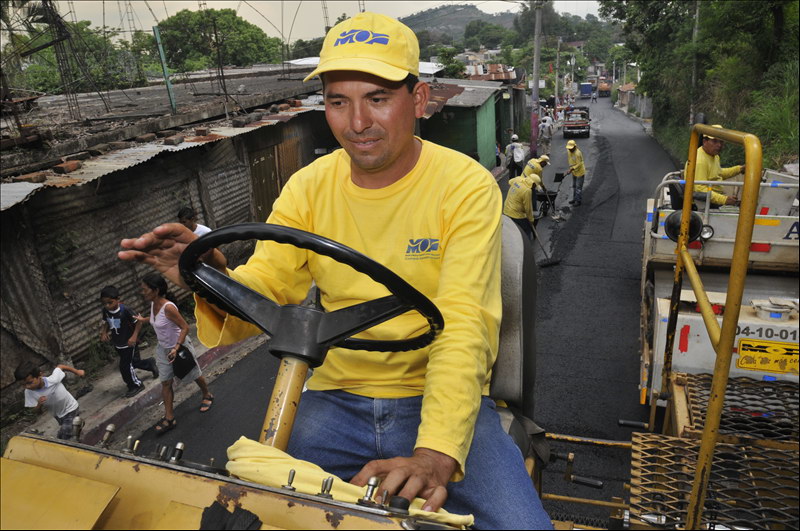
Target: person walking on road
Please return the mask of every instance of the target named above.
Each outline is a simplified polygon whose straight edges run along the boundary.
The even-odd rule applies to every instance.
[[[14,373],[15,379],[24,385],[24,407],[34,408],[38,411],[45,408],[53,415],[59,426],[57,439],[68,440],[73,437],[73,419],[79,415],[79,404],[62,382],[65,377],[65,371],[81,377],[85,376],[84,370],[80,370],[64,364],[57,365],[50,376],[44,376],[40,368],[29,361],[24,361],[16,369]]]
[[[173,429],[177,424],[174,413],[174,390],[172,385],[174,377],[173,363],[179,350],[184,346],[194,357],[194,350],[191,340],[188,336],[189,326],[183,318],[168,291],[166,280],[159,273],[150,273],[142,279],[141,290],[145,301],[150,303],[150,317],[137,316],[140,322],[151,322],[159,342],[156,348],[156,359],[162,387],[162,395],[166,414],[156,424],[154,428],[158,434],[162,434]],[[195,367],[180,380],[181,383],[195,381],[202,393],[200,412],[206,412],[211,408],[214,398],[199,367],[195,362]]]
[[[523,164],[525,156],[524,149],[521,143],[518,142],[518,135],[512,134],[511,139],[511,143],[508,144],[505,150],[505,154],[509,171],[509,179],[519,176],[523,168]]]
[[[582,202],[582,190],[584,182],[585,172],[585,167],[582,153],[574,140],[569,140],[566,145],[569,168],[568,174],[572,174],[573,180],[573,199],[568,202],[572,205],[580,206]]]
[[[553,121],[549,115],[543,117],[539,125],[539,151],[541,155],[549,155],[551,147],[551,142],[554,130]]]
[[[136,319],[133,312],[125,305],[121,303],[118,289],[114,286],[106,286],[101,290],[100,299],[103,306],[102,313],[102,326],[100,334],[101,341],[111,342],[114,346],[119,357],[119,371],[128,389],[125,397],[133,397],[144,389],[144,385],[138,377],[135,369],[143,369],[151,372],[154,378],[160,376],[155,358],[151,357],[144,360],[140,359],[138,340],[142,326],[142,322]]]
[[[745,172],[745,164],[721,169],[719,155],[724,145],[724,141],[715,137],[704,135],[702,139],[702,144],[697,150],[695,177],[695,181],[722,181]],[[711,185],[695,184],[694,189],[695,199],[705,201],[710,190],[710,200],[712,208],[718,208],[724,205],[738,206],[740,202],[737,198],[725,195],[723,187],[719,185]],[[722,129],[721,125],[716,124],[711,127]]]

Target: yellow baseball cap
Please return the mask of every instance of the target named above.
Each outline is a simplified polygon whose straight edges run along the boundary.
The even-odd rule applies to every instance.
[[[325,72],[340,70],[347,70],[365,72],[392,81],[400,81],[406,78],[408,74],[419,75],[419,45],[416,36],[412,30],[397,20],[382,14],[363,12],[334,26],[325,37],[320,55],[320,61],[316,69],[305,78],[304,82]]]
[[[721,129],[723,128],[723,126],[719,124],[713,124],[715,125],[711,125],[711,127]],[[707,138],[712,139],[717,139],[716,137],[709,135],[703,135]]]
[[[573,140],[569,140],[566,145],[567,150],[568,149],[572,149],[576,147],[576,142]]]

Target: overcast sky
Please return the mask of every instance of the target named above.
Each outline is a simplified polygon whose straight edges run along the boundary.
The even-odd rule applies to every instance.
[[[271,37],[280,37],[282,33],[290,42],[300,39],[310,39],[323,36],[324,30],[321,1],[268,1],[238,0],[220,1],[206,0],[207,8],[220,9],[226,8],[238,9],[238,15],[261,28]],[[443,5],[469,3],[488,13],[520,10],[517,2],[495,0],[483,1],[385,1],[365,0],[367,10],[381,13],[398,18]],[[93,26],[102,27],[105,13],[105,25],[111,27],[129,26],[124,17],[125,1],[75,0],[73,3],[77,20],[90,20]],[[183,9],[198,10],[198,1],[160,0],[132,0],[134,11],[134,26],[149,32],[155,23],[153,14],[160,20]],[[588,12],[597,15],[599,6],[595,1],[555,0],[554,5],[556,12],[585,16]],[[358,1],[327,1],[328,13],[332,24],[343,12],[351,16],[358,12]],[[68,1],[59,0],[57,4],[60,12],[68,21],[73,21]]]

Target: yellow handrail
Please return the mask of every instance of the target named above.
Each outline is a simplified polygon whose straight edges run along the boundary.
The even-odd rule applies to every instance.
[[[700,308],[701,314],[710,338],[712,344],[716,351],[719,342],[721,330],[713,309],[694,263],[686,247],[682,247],[680,251],[681,258],[694,292],[697,298],[697,302]]]
[[[762,170],[762,152],[760,140],[754,135],[733,130],[716,128],[701,124],[694,124],[691,134],[685,183],[680,233],[676,248],[677,257],[668,325],[667,343],[662,380],[662,393],[666,392],[667,381],[671,371],[672,353],[682,281],[682,272],[685,267],[698,299],[705,324],[717,355],[701,444],[697,459],[696,471],[687,511],[686,529],[696,529],[700,526],[717,438],[729,374],[733,348],[747,271]],[[697,151],[702,135],[707,135],[745,146],[745,175],[722,325],[720,330],[691,257],[686,249],[688,244],[688,234],[693,198]]]

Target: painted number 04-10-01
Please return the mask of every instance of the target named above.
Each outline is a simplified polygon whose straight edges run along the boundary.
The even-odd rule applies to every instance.
[[[798,341],[798,330],[791,330],[784,328],[778,330],[771,328],[746,326],[743,328],[737,326],[736,333],[737,336],[756,337],[768,339],[777,339]]]

